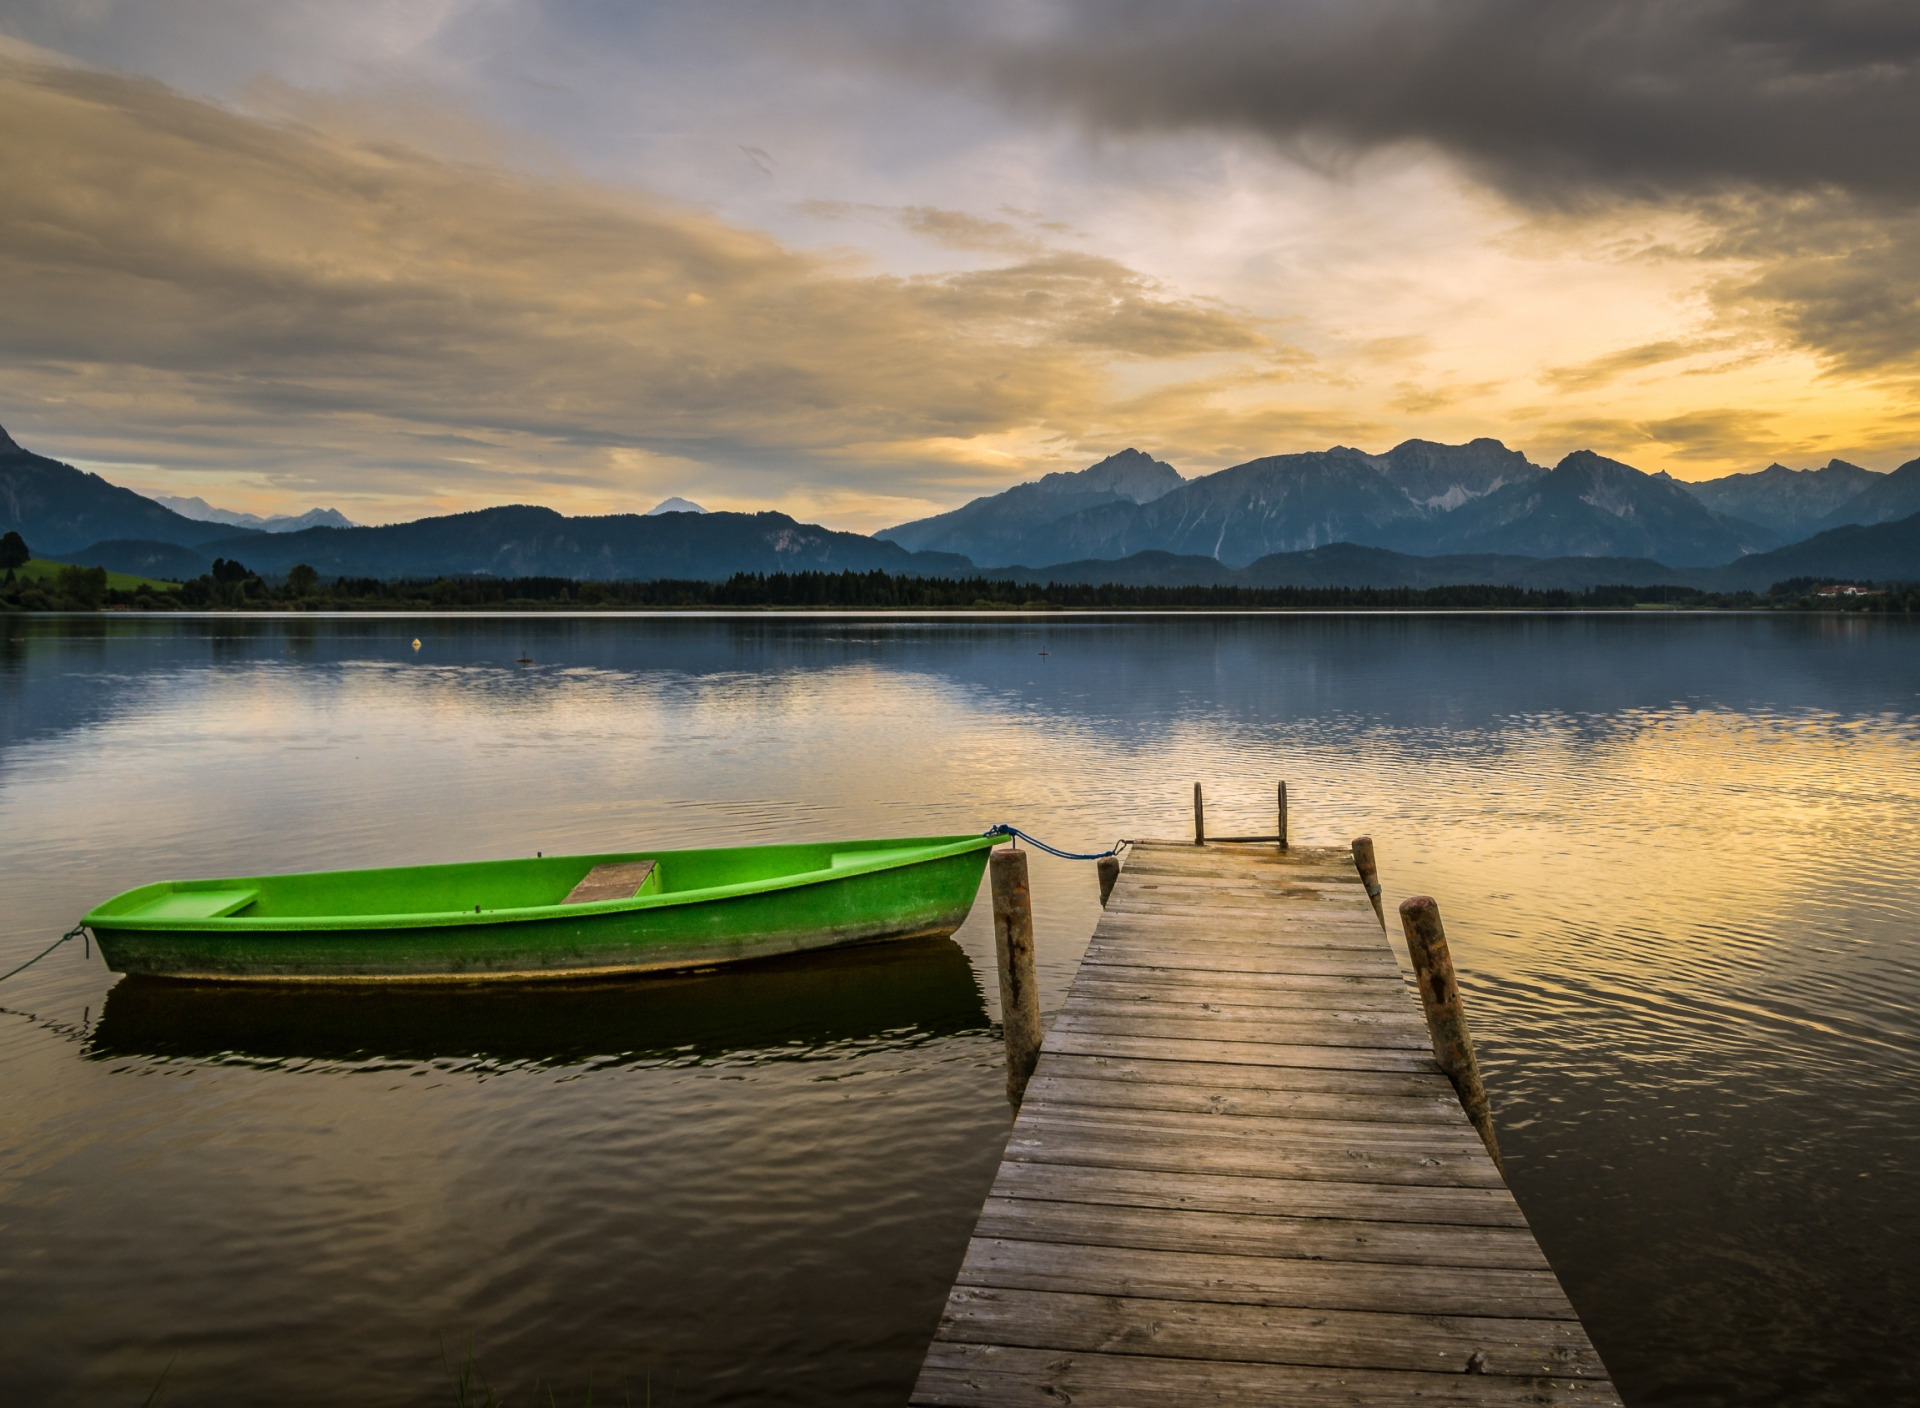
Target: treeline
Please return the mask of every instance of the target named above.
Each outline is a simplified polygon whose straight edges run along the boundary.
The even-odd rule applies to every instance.
[[[1713,593],[1678,587],[1603,586],[1579,591],[1479,585],[1414,588],[1093,585],[1049,582],[1045,586],[981,577],[959,579],[898,576],[884,572],[738,574],[722,582],[679,580],[600,582],[553,577],[497,578],[469,577],[389,581],[341,577],[325,583],[311,567],[296,566],[282,582],[270,583],[238,563],[220,560],[210,573],[169,590],[111,588],[102,569],[70,567],[35,581],[0,580],[0,608],[15,610],[237,610],[298,611],[780,609],[1002,610],[1191,610],[1224,609],[1406,611],[1427,610],[1588,610],[1644,608],[1829,611],[1908,614],[1920,609],[1920,587],[1906,586],[1848,596],[1821,595],[1827,581],[1805,578],[1777,584],[1766,592]]]

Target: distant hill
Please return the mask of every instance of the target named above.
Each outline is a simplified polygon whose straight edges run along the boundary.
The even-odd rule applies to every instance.
[[[1209,556],[1146,550],[1118,559],[1084,559],[1037,567],[1018,565],[982,569],[980,575],[997,580],[1140,586],[1203,586],[1240,584],[1245,570],[1230,568]]]
[[[1882,584],[1920,582],[1920,511],[1905,518],[1885,523],[1840,526],[1768,553],[1751,556],[1722,567],[1709,574],[1716,588],[1723,590],[1764,590],[1773,583],[1799,577],[1876,582]]]
[[[80,565],[104,567],[111,572],[152,579],[183,581],[207,573],[214,555],[197,548],[156,541],[119,539],[100,542],[70,553],[71,560]]]
[[[1879,476],[1860,493],[1832,511],[1815,526],[1821,530],[1853,524],[1879,524],[1900,520],[1920,511],[1920,458],[1903,464],[1887,475]]]
[[[392,525],[346,529],[326,528],[221,539],[199,545],[198,572],[216,556],[238,559],[254,571],[277,578],[298,562],[312,565],[325,577],[552,576],[585,580],[722,579],[739,572],[883,570],[913,575],[963,574],[973,569],[968,559],[948,554],[909,552],[895,544],[799,522],[781,513],[688,513],[568,517],[539,506],[507,506]],[[129,563],[150,563],[155,544],[118,542],[73,555],[73,559],[130,571]],[[178,565],[163,575],[199,575]]]
[[[265,516],[215,507],[199,496],[156,495],[149,496],[156,502],[184,516],[198,521],[271,532],[288,532],[316,526],[347,527],[357,526],[334,508],[314,508],[298,515],[277,514]]]
[[[1688,584],[1695,574],[1643,558],[1603,556],[1569,556],[1542,558],[1505,554],[1456,554],[1420,556],[1339,543],[1313,552],[1265,558],[1249,566],[1242,575],[1249,586],[1318,586],[1427,587],[1461,585],[1504,585],[1545,590],[1584,590],[1593,586],[1620,585],[1651,586]]]
[[[710,511],[695,502],[673,495],[646,511],[645,517],[671,513],[684,513],[705,514]]]
[[[1715,513],[1669,477],[1649,474],[1591,451],[1576,451],[1541,478],[1508,486],[1460,507],[1422,533],[1430,551],[1559,556],[1648,558],[1672,566],[1712,566],[1779,545],[1780,539],[1771,531]]]
[[[1117,561],[1087,560],[1045,566],[996,568],[985,575],[1017,581],[1170,586],[1203,585],[1412,588],[1458,585],[1500,585],[1544,589],[1582,590],[1596,586],[1685,586],[1716,591],[1765,590],[1775,583],[1801,577],[1893,583],[1920,582],[1920,514],[1888,524],[1847,526],[1768,552],[1716,567],[1675,568],[1646,558],[1587,556],[1538,557],[1501,554],[1416,555],[1347,543],[1267,556],[1234,570],[1209,557],[1145,551]]]
[[[974,499],[957,510],[881,530],[875,537],[914,550],[932,550],[963,554],[982,566],[1020,561],[1021,547],[1036,529],[1083,510],[1114,504],[1133,506],[1153,502],[1187,483],[1175,468],[1130,447],[1081,471],[1053,473],[994,495]]]
[[[1605,585],[1704,585],[1704,574],[1641,559],[1582,557],[1542,558],[1482,554],[1422,556],[1345,542],[1322,547],[1262,557],[1242,568],[1229,568],[1209,557],[1145,551],[1117,561],[1088,560],[1037,568],[1019,567],[996,569],[985,575],[1017,581],[1154,586],[1348,587],[1411,588],[1457,585],[1500,585],[1576,590]]]
[[[197,522],[141,495],[66,464],[22,449],[0,428],[0,531],[17,530],[37,556],[70,561],[73,550],[107,539],[137,539],[191,546],[233,536],[238,530],[230,526]]]
[[[1823,469],[1793,470],[1775,462],[1765,470],[1707,481],[1681,482],[1681,487],[1711,510],[1768,529],[1785,542],[1797,541],[1828,525],[1824,520],[1886,476],[1835,458]]]

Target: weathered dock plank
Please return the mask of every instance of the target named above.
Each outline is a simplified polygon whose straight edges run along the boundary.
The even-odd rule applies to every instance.
[[[1346,853],[1232,844],[1140,843],[1127,860],[1065,1004],[1052,1024],[912,1401],[924,1405],[1178,1405],[1619,1404],[1605,1369],[1493,1162],[1434,1060],[1425,1025]]]
[[[1620,1408],[1620,1400],[1605,1379],[1563,1379],[1378,1370],[1167,1358],[1135,1353],[1082,1353],[938,1340],[928,1355],[912,1402],[954,1408],[1179,1408],[1202,1404],[1252,1408],[1403,1408],[1407,1405],[1445,1405],[1457,1408]]]

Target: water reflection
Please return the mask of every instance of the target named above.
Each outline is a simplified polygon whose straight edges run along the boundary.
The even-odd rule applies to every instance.
[[[0,969],[33,955],[97,900],[147,880],[703,844],[955,832],[1005,820],[1073,846],[1183,831],[1196,778],[1220,832],[1262,830],[1282,776],[1303,843],[1375,836],[1390,898],[1423,891],[1442,898],[1516,1194],[1630,1403],[1873,1404],[1911,1399],[1920,1229],[1920,906],[1908,875],[1920,835],[1920,630],[1901,620],[1669,617],[732,618],[51,619],[9,622],[0,654]],[[907,1392],[1006,1134],[990,927],[981,904],[950,946],[878,950],[650,985],[498,995],[118,988],[72,944],[8,984],[0,1031],[0,1398],[33,1403],[141,1402],[170,1360],[184,1402],[409,1405],[433,1396],[440,1334],[475,1332],[496,1386],[524,1402],[535,1376],[574,1390],[652,1369],[681,1374],[678,1403],[897,1404]],[[1042,1008],[1057,1006],[1099,911],[1090,868],[1033,858]],[[58,1035],[85,1027],[107,997],[87,1060]]]
[[[46,618],[12,621],[0,650],[0,759],[11,745],[149,706],[154,692],[214,674],[300,670],[338,681],[371,668],[388,688],[432,694],[440,706],[513,707],[529,716],[634,687],[691,701],[756,689],[806,688],[824,672],[877,670],[965,690],[985,703],[1079,728],[1103,728],[1119,747],[1180,717],[1254,728],[1293,718],[1464,730],[1552,714],[1596,719],[1681,705],[1852,712],[1883,707],[1885,652],[1908,627],[1886,619],[1787,616],[1715,617],[1625,614],[1580,616],[1055,616],[977,621],[772,616],[321,618],[299,616],[158,619]]]
[[[986,1031],[989,1020],[966,953],[952,939],[911,939],[703,971],[603,981],[447,986],[187,983],[126,977],[110,991],[86,1051],[95,1060],[133,1056],[267,1062],[480,1062],[495,1065],[608,1067],[653,1060],[695,1062],[746,1053],[798,1061],[845,1042],[906,1042]]]

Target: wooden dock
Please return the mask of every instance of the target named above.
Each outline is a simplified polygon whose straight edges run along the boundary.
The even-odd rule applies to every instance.
[[[1034,1408],[1182,1405],[1619,1404],[1605,1370],[1503,1180],[1435,1061],[1424,1021],[1345,851],[1139,842],[1122,872],[1064,1006],[1054,1020],[911,1402],[923,1405],[1030,1405]]]

